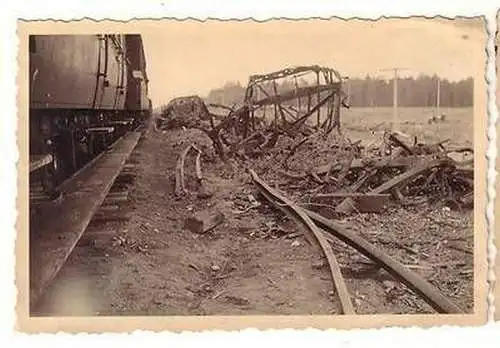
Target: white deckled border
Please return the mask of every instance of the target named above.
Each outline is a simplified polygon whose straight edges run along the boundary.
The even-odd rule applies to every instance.
[[[495,182],[496,176],[496,161],[497,151],[496,124],[498,117],[498,112],[496,102],[496,82],[497,80],[495,68],[496,62],[496,57],[494,49],[495,35],[497,27],[497,21],[496,16],[492,18],[487,18],[487,24],[488,38],[486,50],[487,50],[488,58],[485,75],[488,83],[487,89],[488,97],[488,103],[487,108],[489,117],[488,128],[488,138],[489,142],[486,156],[488,160],[487,185],[487,190],[488,200],[486,212],[488,228],[488,294],[487,298],[488,304],[488,321],[493,321],[495,313],[495,267],[496,254],[495,239],[495,227],[494,223],[496,188]]]

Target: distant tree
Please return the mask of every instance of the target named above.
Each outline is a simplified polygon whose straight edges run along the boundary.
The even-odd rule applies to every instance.
[[[473,105],[473,86],[474,82],[471,77],[454,82],[445,79],[441,79],[436,75],[430,76],[422,74],[415,78],[411,77],[399,78],[398,83],[398,105],[402,107],[435,107],[437,99],[437,82],[440,81],[440,106],[445,107],[469,107]],[[350,99],[352,107],[389,107],[393,105],[393,79],[387,80],[366,75],[363,79],[354,77],[347,82],[350,86]],[[223,87],[211,90],[206,98],[208,102],[232,105],[243,101],[246,87],[241,85],[239,81],[233,82],[229,81]],[[277,92],[281,92],[295,88],[295,81],[290,78],[276,83]],[[274,91],[273,81],[262,85],[268,91]],[[307,80],[300,78],[296,81],[301,87],[309,84]],[[307,104],[307,96],[301,99],[302,106]],[[312,103],[317,103],[317,95],[312,95]]]

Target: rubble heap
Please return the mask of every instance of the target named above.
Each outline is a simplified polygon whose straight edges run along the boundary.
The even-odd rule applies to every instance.
[[[416,138],[408,140],[401,133],[385,132],[379,141],[367,146],[360,141],[352,141],[340,128],[340,106],[348,107],[347,98],[342,89],[343,79],[336,70],[315,66],[286,69],[263,75],[254,75],[250,77],[244,101],[240,106],[206,105],[200,97],[192,96],[174,99],[169,103],[156,122],[157,128],[162,129],[186,127],[200,129],[211,139],[216,153],[225,161],[230,157],[257,171],[266,181],[290,188],[296,188],[296,199],[311,206],[324,207],[338,215],[354,212],[379,212],[392,201],[404,205],[441,201],[456,208],[473,207],[473,163],[472,156],[465,162],[455,159],[465,154],[474,154],[471,148],[446,149],[447,140],[432,144],[420,143]],[[276,80],[290,78],[295,81],[294,89],[277,91]],[[297,76],[313,74],[315,84],[302,86],[297,81]],[[265,113],[268,107],[274,110],[270,117]],[[326,115],[320,113],[326,110]]]
[[[388,243],[410,251],[413,255],[427,257],[404,239],[429,238],[425,247],[429,246],[436,230],[431,229],[427,232],[405,234],[411,227],[402,224],[406,212],[431,210],[461,214],[461,210],[474,208],[474,187],[473,148],[448,148],[448,139],[434,143],[425,143],[402,133],[385,131],[379,138],[374,135],[368,143],[350,138],[340,127],[340,106],[348,107],[347,97],[342,90],[342,78],[335,70],[313,66],[282,70],[268,74],[251,76],[242,106],[206,105],[201,98],[194,96],[174,99],[166,108],[155,124],[161,130],[172,128],[196,128],[202,131],[211,139],[214,151],[222,160],[221,164],[237,175],[247,175],[258,193],[232,201],[235,209],[230,213],[240,216],[255,208],[265,208],[261,202],[265,201],[301,227],[300,231],[310,244],[317,247],[328,264],[334,289],[340,299],[343,314],[355,314],[352,298],[356,296],[349,293],[334,251],[340,249],[339,241],[346,246],[338,256],[356,264],[349,247],[383,268],[393,276],[423,298],[432,308],[441,313],[461,313],[462,309],[442,294],[440,289],[411,269],[416,264],[404,264],[382,250],[381,244]],[[193,193],[186,189],[185,162],[189,153],[196,154],[194,166],[197,198],[208,197],[201,172],[201,148],[191,143],[179,155],[176,168],[176,200]],[[226,220],[224,214],[215,209],[207,209],[187,217],[184,227],[198,234],[208,233]],[[390,234],[366,231],[363,220],[374,222],[381,220],[389,224]],[[275,80],[291,77],[296,81],[293,89],[278,91]],[[300,86],[296,76],[313,73],[315,84]],[[263,234],[267,236],[280,230],[269,221]],[[227,171],[210,166],[216,176],[223,176]],[[440,228],[438,235],[447,243],[446,230]],[[454,236],[458,230],[455,225],[445,222],[452,228],[453,238],[466,239]],[[358,231],[350,229],[356,220],[360,222]],[[271,115],[265,113],[267,107],[271,108]],[[469,249],[460,249],[467,253],[473,254]],[[435,223],[445,223],[439,219]]]
[[[355,212],[380,212],[392,202],[406,205],[441,202],[459,209],[473,206],[473,160],[457,161],[457,157],[471,157],[472,149],[464,148],[450,150],[445,148],[444,143],[432,144],[421,143],[407,144],[395,133],[385,133],[381,148],[367,148],[359,142],[353,142],[344,135],[332,134],[327,137],[316,134],[298,139],[280,139],[275,149],[263,158],[256,161],[254,166],[267,181],[293,190],[297,199],[307,205],[326,208],[321,211],[330,215]]]

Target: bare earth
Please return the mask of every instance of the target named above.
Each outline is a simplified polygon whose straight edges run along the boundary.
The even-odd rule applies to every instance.
[[[135,151],[137,177],[131,193],[131,217],[129,221],[91,225],[44,299],[38,311],[41,315],[204,315],[329,314],[340,313],[340,303],[333,287],[327,264],[301,234],[295,223],[273,209],[259,196],[247,173],[240,168],[237,175],[214,158],[208,138],[195,130],[159,132],[151,130]],[[466,311],[471,312],[473,308],[473,236],[472,211],[457,212],[440,206],[403,208],[395,205],[382,214],[354,214],[341,222],[420,274]],[[432,313],[433,309],[415,294],[353,249],[339,242],[334,245],[334,252],[338,259],[357,313],[362,314],[387,313]],[[208,187],[213,193],[212,198],[198,199],[196,193],[177,200],[174,193],[176,159],[180,152],[192,142],[196,142],[203,152],[202,169]],[[205,209],[224,213],[225,222],[206,234],[199,235],[183,228],[184,220],[192,212]],[[249,194],[263,204],[250,209]],[[194,161],[191,156],[186,168],[194,173]],[[189,179],[188,188],[195,189]]]

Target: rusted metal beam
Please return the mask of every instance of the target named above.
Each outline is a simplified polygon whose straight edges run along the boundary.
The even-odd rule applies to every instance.
[[[333,84],[329,85],[320,85],[300,87],[299,89],[295,89],[284,92],[280,94],[264,98],[253,102],[253,105],[261,106],[265,105],[269,105],[286,102],[287,101],[302,97],[321,92],[326,91],[333,91],[337,92],[340,91],[340,84]]]
[[[369,258],[378,264],[388,272],[426,300],[435,310],[441,313],[463,313],[463,310],[418,274],[386,254],[378,247],[376,247],[354,232],[348,230],[333,221],[307,209],[301,208],[301,213],[305,213],[317,226],[316,231],[319,228],[323,229]],[[277,200],[283,202],[286,206],[294,203],[270,187],[258,177],[256,173],[250,170],[253,179],[263,191],[267,191],[278,207],[284,207]]]
[[[314,65],[310,66],[300,66],[289,68],[287,68],[277,71],[266,74],[255,74],[250,76],[250,84],[253,84],[270,80],[278,79],[297,74],[310,72],[312,73],[321,71],[325,71],[332,72],[339,81],[343,79],[339,72],[331,68],[318,66],[319,65]]]
[[[378,247],[376,247],[354,232],[348,230],[333,221],[322,216],[314,212],[304,209],[305,213],[320,227],[324,229],[378,264],[388,272],[426,300],[437,312],[444,313],[463,313],[462,309],[444,295],[436,288],[419,275],[386,254]]]
[[[290,125],[293,127],[295,127],[304,123],[313,113],[321,108],[328,100],[334,96],[334,93],[330,93],[329,95],[322,100],[318,102],[315,106],[304,115],[299,118]]]
[[[261,180],[253,170],[249,170],[254,181],[263,195],[271,203],[281,210],[299,220],[312,233],[326,257],[331,271],[332,280],[334,284],[336,291],[340,298],[342,309],[344,314],[355,314],[354,308],[339,266],[331,248],[320,230],[309,217],[305,214],[303,209],[299,207],[285,197],[282,196]],[[282,204],[276,201],[276,199],[284,203]]]
[[[180,196],[186,193],[184,172],[184,165],[185,159],[188,153],[192,147],[192,145],[189,145],[183,150],[178,158],[176,166],[176,171],[175,192],[176,196]]]

